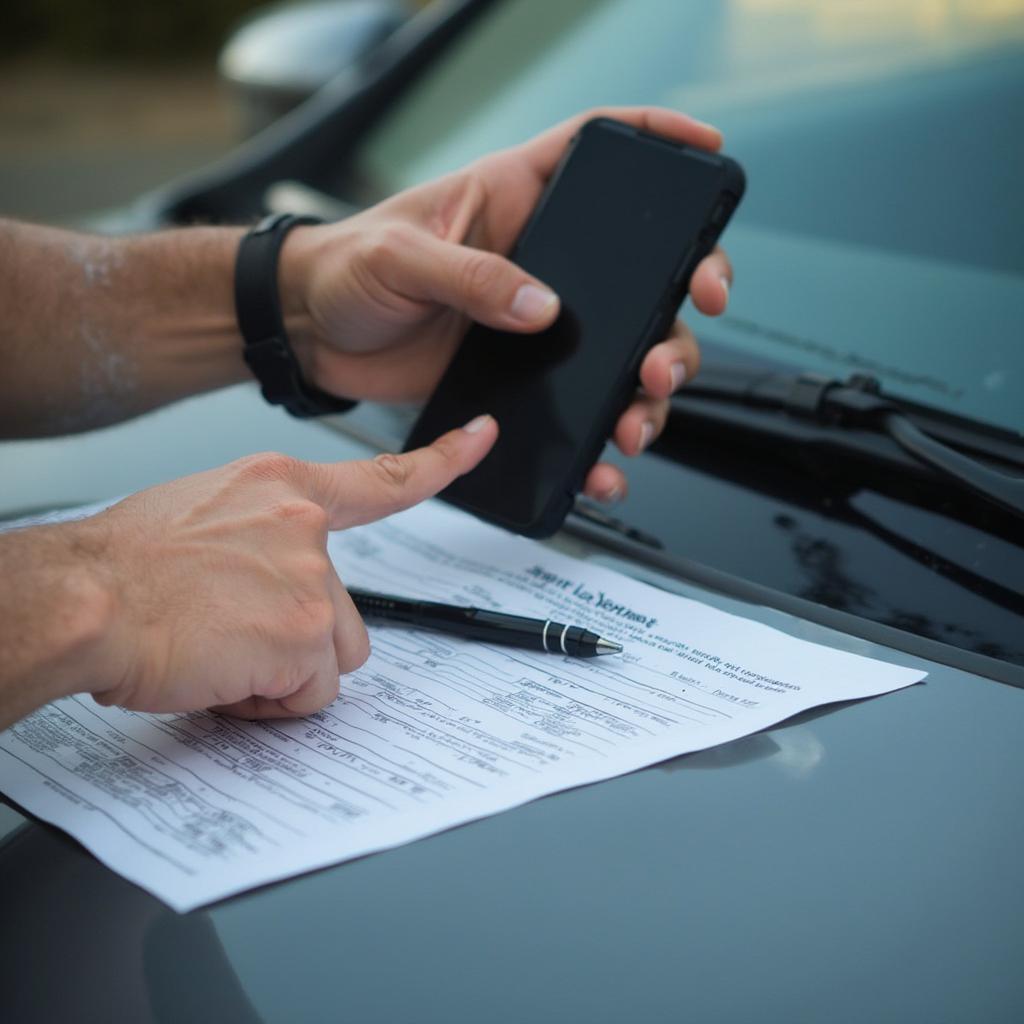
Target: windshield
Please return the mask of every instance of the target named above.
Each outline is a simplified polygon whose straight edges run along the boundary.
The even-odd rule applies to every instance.
[[[835,376],[871,372],[895,395],[1024,433],[1024,328],[1024,0],[863,0],[857,4],[812,0],[507,0],[485,14],[379,124],[362,149],[358,173],[367,201],[460,166],[480,154],[521,140],[578,110],[600,104],[658,103],[687,111],[724,129],[727,151],[747,168],[748,194],[725,238],[737,277],[728,315],[713,322],[687,310],[709,357],[717,344]]]

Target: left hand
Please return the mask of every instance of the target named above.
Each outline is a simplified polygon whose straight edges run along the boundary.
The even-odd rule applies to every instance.
[[[357,526],[392,514],[427,499],[478,464],[498,437],[494,419],[482,416],[419,450],[358,461],[311,464],[276,453],[262,453],[142,491],[89,519],[61,525],[74,558],[69,574],[80,595],[68,620],[87,623],[87,642],[72,649],[68,689],[89,689],[99,703],[158,713],[210,708],[245,718],[305,717],[338,697],[339,675],[353,672],[365,662],[370,650],[365,625],[327,555],[327,532]]]
[[[289,329],[308,375],[320,387],[335,394],[386,401],[419,400],[430,395],[472,320],[500,329],[532,333],[547,327],[559,313],[557,295],[505,258],[570,140],[586,120],[604,115],[691,145],[715,151],[722,143],[718,130],[672,110],[645,107],[594,109],[562,123],[523,144],[483,157],[463,170],[406,191],[338,224],[295,229],[286,241],[281,262],[282,292]],[[638,394],[618,421],[612,438],[625,455],[639,454],[660,433],[666,423],[669,396],[698,370],[699,352],[691,331],[678,320],[668,338],[651,349],[641,365]],[[697,309],[709,316],[725,311],[732,271],[723,250],[717,249],[697,266],[689,290]],[[586,477],[584,493],[599,500],[615,500],[626,493],[625,474],[609,463],[597,463]]]

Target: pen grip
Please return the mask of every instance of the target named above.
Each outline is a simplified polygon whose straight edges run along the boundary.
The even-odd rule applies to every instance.
[[[350,588],[349,593],[361,614],[393,621],[419,625],[426,625],[435,622],[461,626],[471,620],[472,614],[476,612],[475,608],[448,605],[427,601],[404,599]]]

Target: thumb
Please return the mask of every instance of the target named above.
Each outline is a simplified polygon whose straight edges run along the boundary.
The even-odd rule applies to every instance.
[[[559,299],[553,291],[506,258],[491,252],[442,240],[424,231],[416,235],[416,244],[408,249],[396,270],[403,291],[417,299],[428,299],[465,313],[473,320],[498,329],[518,331],[537,331],[551,324],[558,313]]]
[[[328,512],[330,530],[342,529],[379,519],[412,506],[436,494],[457,478],[475,467],[491,449],[498,435],[497,423],[490,415],[477,417],[464,427],[450,431],[428,446],[401,454],[384,453],[372,459],[334,463],[309,463],[304,466],[305,488],[309,497]]]

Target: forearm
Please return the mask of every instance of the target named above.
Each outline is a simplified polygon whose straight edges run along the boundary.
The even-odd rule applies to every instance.
[[[93,690],[112,681],[103,679],[102,654],[114,615],[114,590],[104,583],[103,552],[105,541],[97,521],[86,521],[19,530],[0,535],[0,707],[0,730],[41,705],[70,693]]]
[[[172,401],[248,378],[233,309],[233,269],[241,228],[192,228],[124,238],[108,238],[10,222],[0,222],[0,360],[0,436],[11,437],[66,433],[110,424]]]

